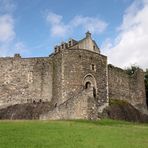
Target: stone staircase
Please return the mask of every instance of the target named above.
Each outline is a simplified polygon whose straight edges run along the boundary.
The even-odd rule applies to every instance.
[[[88,90],[81,88],[79,92],[75,95],[64,102],[58,106],[53,109],[54,110],[47,112],[49,113],[43,114],[40,117],[41,120],[46,120],[50,119],[54,120],[67,119],[97,119],[97,110],[96,99],[94,98],[92,88]]]

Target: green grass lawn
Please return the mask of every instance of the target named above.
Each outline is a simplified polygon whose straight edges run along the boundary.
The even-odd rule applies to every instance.
[[[0,148],[148,148],[148,124],[137,124],[120,121],[107,120],[95,121],[75,120],[77,121],[0,121]]]

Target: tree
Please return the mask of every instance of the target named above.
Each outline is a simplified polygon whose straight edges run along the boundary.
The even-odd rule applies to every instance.
[[[132,65],[132,66],[127,68],[126,70],[127,74],[131,75],[130,76],[134,74],[137,69],[139,69],[139,67],[134,65]]]

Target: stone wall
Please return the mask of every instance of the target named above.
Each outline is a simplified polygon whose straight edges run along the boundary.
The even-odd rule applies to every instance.
[[[144,74],[142,70],[140,69],[139,69],[132,75],[131,76],[126,73],[126,71],[117,67],[111,66],[113,65],[108,65],[108,77],[109,95],[109,99],[117,99],[124,100],[128,102],[134,106],[139,109],[141,108],[141,109],[146,107],[145,86],[144,85]]]
[[[75,43],[77,44],[69,48],[70,49],[81,49],[88,50],[94,52],[100,53],[100,50],[94,40],[92,40],[91,35],[88,31],[86,34],[86,37],[78,42],[79,43]]]
[[[53,97],[51,103],[55,106],[57,106],[61,103],[60,100],[62,96],[62,54],[63,53],[59,52],[55,54],[52,59],[53,59],[53,87],[52,89],[53,93]]]
[[[85,87],[85,85],[87,81],[91,83],[91,84],[95,89],[95,94],[94,94],[98,101],[98,105],[102,105],[108,101],[107,98],[107,80],[106,75],[107,59],[105,56],[89,51],[81,49],[67,49],[69,50],[64,50],[62,53],[63,57],[62,58],[62,98],[61,103],[73,96],[83,87]]]
[[[21,58],[18,54],[13,57],[4,58],[0,58],[0,109],[10,105],[35,102],[50,102],[54,110],[51,114],[53,115],[60,111],[62,114],[66,113],[64,118],[93,118],[89,116],[94,114],[92,112],[91,108],[95,105],[97,112],[101,112],[108,105],[109,99],[117,99],[124,100],[132,104],[137,108],[141,110],[146,107],[146,102],[144,80],[144,76],[143,72],[140,68],[131,76],[126,73],[126,71],[111,65],[107,66],[107,57],[95,52],[83,49],[63,49],[63,50],[51,55],[50,57],[36,58]],[[91,87],[91,96],[85,92]],[[76,96],[80,93],[80,95],[78,97]],[[80,92],[84,90],[82,94]]]
[[[50,101],[52,97],[52,78],[53,72],[52,59],[48,57],[46,58],[22,58],[19,56],[14,56],[16,57],[8,58],[0,58],[0,106],[3,107],[15,104],[25,103],[30,102],[37,101]]]

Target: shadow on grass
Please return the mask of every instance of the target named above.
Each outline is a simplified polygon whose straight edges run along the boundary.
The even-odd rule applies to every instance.
[[[93,124],[97,125],[100,126],[98,125],[103,126],[117,126],[132,125],[137,125],[142,123],[132,122],[130,122],[118,120],[104,119],[95,121],[91,120],[67,120],[69,121],[77,123]]]

